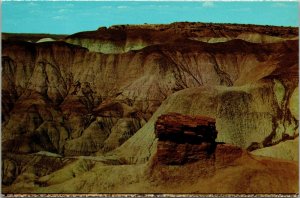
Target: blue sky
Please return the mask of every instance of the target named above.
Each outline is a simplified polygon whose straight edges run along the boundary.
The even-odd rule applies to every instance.
[[[153,24],[168,23],[181,21],[202,22],[227,23],[258,24],[263,25],[298,26],[299,22],[298,16],[298,2],[278,2],[274,1],[240,2],[220,2],[207,1],[189,2],[137,1],[87,1],[85,2],[73,1],[5,1],[2,4],[2,32],[29,33],[42,33],[65,34],[70,34],[82,31],[94,30],[101,26],[109,26],[117,24],[141,24],[146,23]]]

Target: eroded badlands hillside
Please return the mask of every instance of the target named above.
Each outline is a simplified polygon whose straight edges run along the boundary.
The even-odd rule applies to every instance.
[[[210,182],[221,186],[224,178],[230,175],[235,175],[219,192],[265,192],[269,193],[280,192],[293,193],[298,191],[297,171],[298,153],[298,29],[285,27],[221,24],[185,23],[176,23],[168,25],[116,26],[65,36],[30,39],[30,35],[16,36],[7,34],[2,41],[2,151],[3,167],[2,188],[4,192],[66,192],[70,193],[83,192],[164,192],[196,192],[200,193],[211,192]],[[205,165],[203,169],[214,167],[214,171],[209,171],[209,178],[197,172],[198,162],[178,167],[155,165],[155,156],[157,152],[157,140],[154,127],[159,115],[175,112],[194,116],[201,115],[215,119],[218,133],[216,141],[226,143],[239,150],[233,165],[223,164],[216,166]],[[183,177],[176,176],[174,181],[157,178],[158,172],[164,169],[166,176],[174,174],[175,168]],[[253,186],[246,186],[248,175],[255,175]],[[188,181],[189,168],[198,176]],[[273,179],[285,169],[282,181]],[[183,189],[175,186],[188,182],[192,184]],[[197,178],[202,178],[204,187],[198,182]],[[231,185],[237,181],[241,181],[242,185]],[[268,157],[254,157],[254,154]]]

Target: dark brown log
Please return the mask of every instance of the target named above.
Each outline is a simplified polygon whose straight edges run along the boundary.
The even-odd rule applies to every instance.
[[[217,132],[215,126],[215,119],[204,116],[192,116],[184,115],[176,113],[171,113],[160,116],[158,119],[155,126],[155,134],[158,139],[157,154],[156,156],[159,163],[167,165],[177,165],[194,162],[200,160],[204,160],[211,157],[211,154],[214,153],[216,146],[215,140],[217,136]]]
[[[204,116],[192,116],[184,115],[177,113],[168,113],[170,114],[161,115],[158,119],[155,126],[155,132],[156,136],[159,140],[163,141],[167,140],[179,143],[186,143],[199,144],[202,142],[214,142],[217,136],[217,132],[215,126],[215,119]]]

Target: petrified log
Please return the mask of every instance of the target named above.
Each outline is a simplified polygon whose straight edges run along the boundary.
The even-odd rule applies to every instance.
[[[216,146],[215,140],[217,136],[217,132],[215,126],[215,120],[211,118],[203,116],[189,116],[176,113],[170,113],[160,116],[158,119],[155,126],[155,134],[158,139],[157,152],[156,157],[158,162],[162,164],[171,165],[176,165],[183,164],[200,160],[204,160],[211,157],[211,155],[214,151]]]
[[[202,142],[207,142],[214,143],[217,136],[217,132],[215,126],[215,119],[204,116],[192,116],[184,115],[177,113],[168,113],[170,114],[161,115],[158,119],[155,126],[155,132],[156,136],[160,141],[164,141],[169,140],[178,143],[184,143],[199,144]]]

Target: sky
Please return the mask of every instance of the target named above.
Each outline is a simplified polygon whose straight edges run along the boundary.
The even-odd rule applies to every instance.
[[[118,24],[163,24],[182,21],[197,22],[230,23],[267,25],[286,26],[299,26],[298,1],[290,2],[267,1],[243,2],[200,1],[194,2],[184,1],[180,2],[152,1],[2,1],[2,32],[21,33],[40,33],[63,34],[70,34],[82,31],[94,30],[103,26],[107,27]]]

